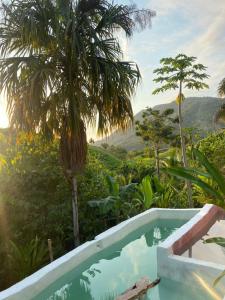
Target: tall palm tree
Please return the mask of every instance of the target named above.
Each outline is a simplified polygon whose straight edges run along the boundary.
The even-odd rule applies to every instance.
[[[86,125],[97,125],[98,133],[104,134],[117,128],[125,129],[133,118],[133,114],[130,100],[140,79],[140,73],[136,64],[132,62],[122,61],[122,51],[118,40],[115,34],[118,29],[122,30],[130,38],[137,24],[142,28],[150,24],[154,12],[147,10],[138,10],[135,6],[119,5],[103,0],[12,0],[6,4],[2,4],[3,14],[3,19],[0,26],[0,50],[2,58],[0,62],[0,88],[7,94],[8,111],[11,125],[17,129],[43,133],[47,136],[52,137],[57,135],[60,139],[60,146],[61,160],[66,176],[71,184],[73,193],[72,201],[73,213],[73,224],[75,245],[79,245],[79,233],[77,191],[77,174],[82,171],[86,162],[87,148]]]
[[[225,105],[224,103],[216,113],[214,117],[214,121],[217,122],[223,122],[224,124],[225,120]],[[218,94],[220,98],[225,97],[225,77],[219,84],[218,89]]]

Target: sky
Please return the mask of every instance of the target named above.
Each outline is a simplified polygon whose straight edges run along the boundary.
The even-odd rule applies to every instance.
[[[217,87],[221,79],[225,77],[225,0],[137,0],[132,2],[137,4],[139,8],[148,8],[156,11],[156,16],[152,20],[152,27],[144,30],[135,32],[131,39],[127,39],[121,36],[121,43],[124,53],[124,60],[128,60],[136,62],[140,69],[142,76],[142,80],[132,100],[134,114],[148,106],[154,107],[154,105],[173,101],[176,97],[176,91],[173,91],[153,96],[152,92],[156,86],[153,82],[153,70],[159,66],[159,62],[162,57],[174,56],[181,52],[191,56],[197,56],[198,62],[203,64],[208,67],[207,72],[210,76],[207,82],[210,88],[199,92],[193,91],[184,91],[185,96],[217,96]],[[8,124],[8,120],[5,107],[5,100],[2,95],[0,98],[0,127],[6,127]],[[130,0],[117,0],[115,1],[124,4],[129,4]]]

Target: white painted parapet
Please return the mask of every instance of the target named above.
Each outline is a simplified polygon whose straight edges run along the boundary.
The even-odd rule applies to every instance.
[[[225,261],[223,265],[192,258],[188,257],[180,256],[206,234],[212,225],[218,220],[225,218],[225,211],[214,205],[207,204],[191,219],[170,236],[162,243],[157,248],[157,258],[158,276],[168,278],[189,285],[187,286],[195,287],[199,285],[204,285],[210,287],[213,291],[212,286],[215,279],[221,272],[225,270]],[[221,295],[224,295],[225,287],[225,279],[222,279],[216,287],[216,291]]]

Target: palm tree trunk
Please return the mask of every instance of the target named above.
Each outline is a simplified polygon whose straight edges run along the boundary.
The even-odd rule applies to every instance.
[[[73,227],[74,241],[75,247],[79,246],[80,242],[79,229],[78,209],[78,199],[77,184],[77,180],[75,176],[73,176],[72,181],[72,203],[73,221]]]
[[[181,145],[182,156],[183,166],[188,169],[188,165],[186,153],[186,149],[184,137],[183,132],[183,123],[181,106],[182,104],[182,82],[180,81],[179,95],[178,108],[179,126],[180,135]],[[192,197],[192,190],[191,183],[190,181],[186,181],[187,186],[187,190],[189,206],[191,207],[193,206]]]
[[[155,154],[156,166],[156,170],[157,176],[159,179],[160,175],[159,160],[159,150],[157,145],[155,148]]]

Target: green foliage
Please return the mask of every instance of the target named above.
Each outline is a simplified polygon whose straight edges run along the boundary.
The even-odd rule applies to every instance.
[[[134,62],[122,61],[123,52],[116,34],[118,30],[123,31],[127,36],[131,36],[138,23],[142,29],[151,23],[151,18],[156,14],[149,10],[138,10],[136,5],[119,5],[106,1],[54,1],[50,0],[42,1],[30,1],[12,0],[1,4],[2,20],[0,27],[0,50],[1,54],[0,67],[0,89],[7,95],[7,106],[10,118],[10,125],[17,129],[35,133],[38,132],[49,138],[60,137],[60,148],[61,163],[64,169],[64,174],[73,187],[73,214],[74,244],[78,246],[80,241],[77,199],[77,175],[84,170],[87,158],[87,140],[86,129],[87,125],[96,126],[99,133],[106,134],[116,129],[126,129],[133,119],[133,113],[131,103],[131,98],[135,91],[141,77],[138,66]]]
[[[71,191],[67,181],[64,176],[58,157],[58,140],[51,142],[47,141],[38,135],[21,134],[17,136],[4,134],[0,141],[0,145],[1,153],[4,157],[5,163],[0,171],[0,253],[2,257],[7,257],[7,249],[4,248],[4,244],[7,244],[9,239],[13,240],[16,245],[22,245],[29,244],[37,235],[47,246],[47,239],[51,238],[53,242],[54,257],[58,257],[73,248],[72,217],[71,200]],[[81,242],[94,237],[94,236],[102,231],[102,223],[91,210],[87,203],[91,199],[104,196],[107,192],[107,185],[105,176],[110,172],[103,163],[98,160],[94,154],[90,151],[88,157],[88,163],[83,174],[78,179],[79,186],[78,189],[80,196],[78,202],[80,211],[81,237]],[[7,281],[7,266],[2,265],[3,269],[0,273],[0,287],[7,287],[9,281],[14,283],[16,279],[12,278]]]
[[[124,148],[117,146],[111,145],[108,149],[109,152],[114,155],[118,158],[122,160],[125,160],[127,157],[127,152]]]
[[[189,180],[202,189],[210,195],[213,196],[215,202],[223,206],[224,205],[225,187],[225,180],[223,176],[217,168],[211,163],[209,161],[199,150],[193,149],[194,154],[201,167],[205,169],[205,172],[197,169],[179,167],[169,168],[165,169],[165,172],[176,177],[184,179]]]
[[[222,122],[220,123],[225,123],[225,104],[223,104],[216,113],[214,117],[214,121],[217,123]]]
[[[9,241],[8,250],[8,260],[10,276],[15,280],[18,281],[32,274],[42,266],[48,261],[48,249],[47,244],[37,238],[33,239],[25,244],[20,245],[13,242],[14,241]]]
[[[208,136],[197,143],[197,147],[207,158],[210,161],[218,167],[224,174],[225,170],[224,171],[225,164],[225,151],[224,147],[225,141],[225,131],[221,129],[221,131],[210,134]]]
[[[209,86],[202,81],[210,77],[205,73],[206,67],[201,64],[195,64],[197,57],[189,57],[184,54],[178,54],[176,57],[172,58],[173,57],[163,58],[160,61],[162,67],[154,70],[154,72],[158,77],[154,79],[154,82],[162,84],[161,86],[153,91],[153,94],[156,94],[160,92],[164,92],[168,90],[174,89],[178,89],[180,86],[180,82],[182,82],[184,88],[191,89],[195,89],[200,90],[208,87]]]
[[[2,170],[0,174],[1,185],[0,188],[0,201],[4,204],[8,217],[11,235],[14,241],[27,239],[26,241],[32,240],[36,235],[43,239],[52,238],[59,247],[56,251],[60,253],[65,242],[71,220],[66,217],[71,210],[68,198],[70,198],[70,190],[64,176],[58,160],[58,149],[57,140],[53,143],[49,143],[39,136],[20,134],[17,138],[15,142],[9,143],[5,153],[5,157],[7,164]]]
[[[225,77],[219,84],[218,89],[218,93],[220,97],[224,97],[225,95]]]
[[[173,133],[174,127],[170,124],[176,121],[175,120],[175,119],[170,116],[174,113],[174,109],[168,109],[160,113],[160,111],[158,110],[153,110],[152,108],[148,108],[143,112],[142,117],[143,121],[136,121],[136,135],[141,136],[144,141],[150,143],[152,143],[154,146],[159,145],[164,142],[165,143],[169,143],[173,138]]]
[[[152,206],[153,202],[153,192],[151,184],[151,180],[150,176],[147,176],[143,178],[141,182],[137,187],[138,192],[136,195],[136,199],[138,199],[142,204],[144,208],[144,209],[148,209]]]
[[[120,167],[121,163],[121,160],[115,155],[110,151],[103,149],[99,147],[93,146],[89,146],[89,153],[102,163],[104,166],[110,170],[115,170]]]
[[[213,238],[209,238],[205,240],[204,241],[205,244],[210,243],[214,243],[225,248],[225,238],[219,237],[215,237]]]
[[[132,196],[136,189],[136,184],[132,183],[125,185],[120,186],[118,182],[114,178],[110,176],[106,176],[106,180],[108,185],[108,196],[104,198],[100,198],[99,200],[94,200],[87,202],[91,208],[97,208],[102,218],[104,218],[105,226],[110,222],[110,223],[114,222],[118,223],[119,221],[127,218],[134,214],[132,203]]]
[[[157,174],[159,177],[159,167],[160,169],[159,154],[160,146],[164,143],[168,144],[172,142],[175,137],[173,134],[174,127],[170,123],[175,123],[175,119],[170,116],[175,112],[171,109],[168,109],[160,113],[160,110],[155,110],[148,108],[143,112],[142,116],[143,122],[136,121],[136,128],[135,126],[137,136],[141,136],[143,140],[147,143],[150,148],[152,145],[155,152],[155,162]]]

